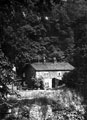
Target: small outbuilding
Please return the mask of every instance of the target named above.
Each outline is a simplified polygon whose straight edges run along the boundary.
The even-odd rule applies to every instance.
[[[41,78],[43,82],[44,86],[44,90],[45,89],[51,88],[50,89],[58,87],[60,83],[62,80],[64,74],[69,72],[73,70],[74,68],[72,65],[66,62],[56,62],[52,63],[50,62],[46,62],[42,63],[38,62],[37,63],[33,63],[29,65],[27,65],[25,74],[25,78],[27,81],[28,84],[32,77],[35,77],[37,80]]]

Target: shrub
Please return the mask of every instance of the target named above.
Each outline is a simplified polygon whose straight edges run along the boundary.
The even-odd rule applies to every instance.
[[[72,71],[69,73],[64,74],[63,79],[63,81],[69,89],[70,88],[76,89],[74,90],[78,92],[84,97],[85,101],[87,101],[87,96],[86,98],[87,94],[87,91],[86,93],[87,89],[87,72],[85,71],[87,71],[85,67],[84,68],[83,67],[77,68]]]
[[[35,89],[39,89],[37,88],[43,89],[44,88],[43,79],[42,77],[40,78],[36,79],[38,78],[34,78],[30,79],[32,80],[32,88]]]

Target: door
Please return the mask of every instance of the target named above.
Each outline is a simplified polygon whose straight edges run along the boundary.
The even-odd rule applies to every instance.
[[[55,88],[55,78],[53,78],[52,81],[52,88]]]

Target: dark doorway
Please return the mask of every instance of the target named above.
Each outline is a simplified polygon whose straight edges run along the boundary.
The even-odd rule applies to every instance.
[[[52,80],[52,88],[55,88],[55,83],[56,79],[54,77]]]
[[[55,78],[53,78],[52,81],[52,88],[57,88],[59,85],[59,80]]]

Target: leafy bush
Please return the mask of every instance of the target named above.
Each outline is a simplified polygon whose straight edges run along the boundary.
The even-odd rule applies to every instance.
[[[87,91],[86,93],[87,89],[87,72],[85,71],[87,71],[85,67],[84,68],[82,67],[77,69],[76,69],[67,74],[66,73],[63,77],[63,81],[66,85],[68,88],[72,88],[73,89],[83,96],[85,100],[86,103],[87,100],[87,96],[86,98],[87,94]]]
[[[32,85],[33,89],[39,89],[37,88],[43,89],[44,88],[43,79],[42,77],[40,78],[36,79],[38,78],[34,78],[30,79],[32,80]]]

